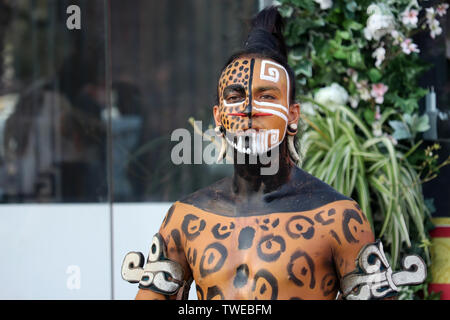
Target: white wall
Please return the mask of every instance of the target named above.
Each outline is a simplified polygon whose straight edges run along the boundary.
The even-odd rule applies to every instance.
[[[113,240],[111,244],[111,229],[110,208],[108,204],[96,204],[0,205],[0,252],[1,256],[0,273],[0,299],[112,299],[133,299],[137,292],[137,284],[131,284],[123,280],[120,275],[122,260],[128,251],[142,251],[146,257],[152,237],[158,230],[170,203],[146,203],[144,204],[113,204]],[[190,299],[196,299],[194,284],[190,293]],[[111,269],[111,257],[112,247],[114,264]]]

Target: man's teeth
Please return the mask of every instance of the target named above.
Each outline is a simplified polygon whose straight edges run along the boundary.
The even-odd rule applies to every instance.
[[[257,152],[255,149],[256,145],[254,144],[251,145],[251,147],[247,148],[244,147],[244,138],[245,137],[242,136],[238,137],[238,143],[236,143],[232,141],[226,137],[227,142],[235,148],[238,152],[247,154],[251,154],[255,155]]]

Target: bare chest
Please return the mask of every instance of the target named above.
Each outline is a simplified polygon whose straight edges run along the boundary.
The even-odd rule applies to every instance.
[[[312,216],[299,213],[283,213],[263,216],[239,218],[194,215],[185,217],[184,222],[181,227],[185,237],[183,245],[185,254],[197,287],[198,299],[334,299],[337,289],[337,278],[334,272],[330,242],[329,230],[320,227]]]

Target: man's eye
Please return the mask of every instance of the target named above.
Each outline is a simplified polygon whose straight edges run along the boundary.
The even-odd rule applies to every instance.
[[[242,101],[243,100],[242,97],[238,96],[230,96],[226,98],[226,101],[230,103]]]
[[[261,99],[268,100],[274,100],[275,98],[275,97],[271,95],[265,94],[266,95],[263,95],[262,94]]]

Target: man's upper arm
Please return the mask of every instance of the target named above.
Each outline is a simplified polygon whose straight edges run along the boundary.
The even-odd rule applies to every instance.
[[[175,202],[168,211],[163,221],[159,230],[159,233],[162,237],[166,246],[167,258],[170,260],[180,264],[183,270],[184,281],[189,282],[192,277],[191,271],[184,252],[183,240],[181,232],[181,220],[183,215],[176,203]],[[171,295],[164,295],[148,289],[139,289],[136,299],[159,300],[171,299],[176,299],[177,294]],[[178,289],[182,291],[182,288]]]
[[[334,262],[339,279],[356,269],[356,261],[359,253],[364,246],[375,241],[373,233],[370,224],[365,215],[360,209],[356,202],[345,201],[344,203],[340,205],[337,211],[340,212],[340,216],[337,228],[335,228],[336,236],[340,241],[334,241],[332,249]]]

